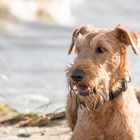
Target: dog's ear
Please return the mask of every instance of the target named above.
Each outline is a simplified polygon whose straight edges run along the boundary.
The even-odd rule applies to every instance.
[[[75,29],[72,36],[72,41],[69,49],[68,54],[72,54],[70,53],[74,50],[75,46],[75,42],[76,38],[78,38],[83,35],[87,33],[91,32],[95,29],[93,27],[89,26],[83,26],[79,28],[77,28]]]
[[[79,36],[80,36],[80,29],[76,28],[78,29],[75,29],[72,35],[72,40],[68,53],[70,55],[75,46],[75,42],[74,44],[76,38]]]
[[[134,53],[137,55],[139,54],[138,49],[138,37],[136,33],[135,32],[131,32],[124,27],[124,26],[120,24],[115,28],[116,34],[117,32],[117,37],[119,40],[121,42],[127,45],[127,46],[130,45],[131,45],[132,48]]]

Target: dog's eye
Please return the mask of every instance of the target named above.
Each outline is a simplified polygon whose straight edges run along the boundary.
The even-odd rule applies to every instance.
[[[97,47],[96,49],[96,53],[104,53],[105,51],[106,50],[102,47]]]

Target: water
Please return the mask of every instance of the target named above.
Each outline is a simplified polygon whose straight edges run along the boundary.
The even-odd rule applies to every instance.
[[[2,31],[1,29],[0,36],[0,102],[6,103],[13,107],[22,112],[46,112],[48,113],[53,112],[58,109],[64,109],[65,105],[67,89],[66,83],[65,72],[66,65],[73,60],[73,56],[68,56],[67,53],[70,43],[71,39],[71,35],[74,27],[82,24],[92,24],[99,27],[115,27],[117,23],[122,23],[131,29],[140,33],[140,18],[138,13],[140,13],[140,5],[138,0],[128,1],[127,0],[127,4],[120,0],[116,1],[112,1],[90,0],[88,2],[83,0],[84,1],[72,4],[71,10],[71,14],[73,18],[73,23],[68,26],[51,25],[46,23],[41,23],[37,21],[33,21],[19,22],[12,23],[12,28],[8,29],[8,31]],[[134,86],[139,86],[140,80],[140,69],[139,71],[140,63],[140,58],[135,56],[130,49],[129,52],[129,57],[132,80]],[[133,3],[133,7],[131,6]]]
[[[62,105],[63,102],[63,108],[66,95],[66,86],[65,73],[66,63],[69,61],[67,55],[67,50],[70,43],[70,34],[71,28],[58,27],[54,26],[54,27],[46,25],[41,25],[38,23],[22,24],[23,27],[11,34],[7,33],[2,33],[0,37],[1,43],[0,51],[0,55],[1,59],[0,60],[1,66],[0,73],[1,71],[0,88],[0,94],[1,92],[3,102],[5,102],[18,109],[26,112],[31,111],[35,112],[43,110],[50,112],[50,110],[54,110],[61,107],[56,105]],[[53,108],[47,110],[48,103],[55,107]],[[40,108],[43,104],[45,108]],[[58,103],[55,105],[56,101]]]

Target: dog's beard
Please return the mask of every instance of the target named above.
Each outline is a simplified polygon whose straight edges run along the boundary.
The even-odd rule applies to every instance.
[[[92,94],[90,95],[86,96],[88,97],[83,97],[83,98],[78,96],[77,99],[77,103],[82,109],[84,107],[85,108],[89,111],[96,111],[102,106],[105,101],[103,97],[101,96],[99,96],[95,97],[97,96]]]
[[[105,87],[102,86],[102,89],[100,85],[99,87],[101,88],[95,87],[97,88],[93,87],[95,88],[87,88],[87,90],[85,91],[89,92],[81,95],[80,95],[79,91],[75,88],[77,87],[75,86],[71,86],[71,91],[73,91],[69,93],[74,94],[76,94],[76,98],[77,96],[76,101],[78,106],[82,109],[82,108],[86,108],[89,111],[96,111],[100,109],[103,105],[104,103],[108,101],[108,93]],[[72,88],[74,87],[74,89]]]

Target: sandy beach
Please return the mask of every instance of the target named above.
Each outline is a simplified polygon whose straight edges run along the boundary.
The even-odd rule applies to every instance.
[[[69,128],[67,126],[65,118],[65,114],[64,112],[48,114],[39,115],[35,114],[22,114],[18,112],[12,108],[6,105],[2,104],[0,104],[0,139],[3,140],[46,140],[67,140],[70,138],[71,132]]]
[[[66,121],[61,121],[63,122],[55,123],[54,122],[53,126],[41,127],[42,128],[38,127],[18,127],[14,126],[0,127],[0,139],[3,140],[69,140],[71,133],[69,129],[66,125]]]

